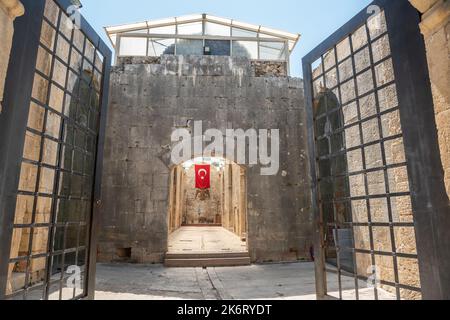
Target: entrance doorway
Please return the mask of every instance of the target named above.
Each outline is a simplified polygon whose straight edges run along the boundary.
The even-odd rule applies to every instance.
[[[170,200],[168,218],[169,233],[168,242],[168,249],[165,262],[167,266],[178,267],[198,267],[248,265],[250,261],[247,240],[247,212],[246,179],[245,168],[223,158],[211,157],[200,157],[186,162],[172,169],[171,174]],[[196,188],[196,165],[205,165],[210,167],[210,188],[204,190]]]

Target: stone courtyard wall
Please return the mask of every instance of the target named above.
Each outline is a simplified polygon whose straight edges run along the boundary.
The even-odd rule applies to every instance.
[[[103,197],[101,230],[99,248],[99,261],[111,261],[117,259],[116,248],[131,248],[131,260],[142,263],[162,262],[167,250],[170,166],[171,135],[174,128],[186,128],[192,130],[193,122],[203,120],[204,130],[215,128],[223,131],[227,129],[280,129],[280,170],[276,176],[260,176],[260,166],[249,167],[246,171],[247,182],[248,240],[252,261],[288,261],[310,258],[309,251],[312,244],[313,217],[311,211],[305,113],[302,80],[286,77],[256,77],[249,59],[211,56],[162,56],[160,61],[129,64],[120,64],[112,70],[104,162],[103,185]]]

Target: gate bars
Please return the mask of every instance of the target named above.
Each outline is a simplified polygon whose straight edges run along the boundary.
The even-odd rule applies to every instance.
[[[376,259],[389,259],[393,266],[393,277],[388,281],[377,279],[381,285],[392,287],[398,300],[405,291],[417,292],[424,299],[450,299],[450,210],[448,196],[446,192],[437,134],[433,102],[426,58],[424,41],[419,29],[420,18],[418,13],[407,0],[376,0],[303,58],[303,66],[308,126],[313,208],[316,226],[314,231],[316,280],[318,298],[327,298],[330,291],[327,282],[327,270],[338,274],[339,298],[345,299],[344,276],[354,278],[355,298],[360,299],[361,280],[367,280],[372,274],[365,276],[358,271],[357,256],[367,255],[373,265],[377,265]],[[420,279],[420,289],[402,283],[398,263],[399,259],[418,259]],[[403,253],[396,245],[397,228],[412,228],[415,234],[417,254]],[[401,196],[411,198],[413,221],[397,221],[394,217],[395,209],[394,200]],[[384,121],[390,112],[400,114],[401,132],[385,138]],[[390,190],[392,183],[391,171],[407,169],[409,190]],[[403,140],[405,160],[392,164],[387,152],[386,144]],[[384,13],[386,24],[380,26],[385,29],[381,34],[371,35],[369,25],[373,10],[378,8]],[[396,88],[398,104],[387,111],[382,105],[380,91]],[[338,163],[338,159],[348,156],[352,151],[361,152],[361,161],[353,162],[363,167],[355,174],[347,164]],[[339,61],[338,53],[341,43],[348,40],[351,55],[348,61],[351,77],[344,76],[346,58]],[[385,202],[389,220],[377,222],[372,204],[375,200]],[[369,148],[373,147],[381,145],[380,162],[377,167],[366,159]],[[384,81],[378,73],[378,66],[392,62],[394,78]],[[355,56],[367,49],[370,67],[357,71]],[[374,98],[375,114],[364,119],[362,99]],[[367,221],[354,221],[354,217],[358,215],[353,204],[358,201],[364,202]],[[370,248],[356,248],[361,241],[361,234],[357,235],[356,228],[367,228]],[[385,52],[382,58],[373,47],[387,37],[390,47],[390,54]],[[377,229],[384,228],[391,245],[380,249]],[[366,141],[365,131],[370,120],[374,126],[378,141]],[[382,192],[372,192],[373,187],[368,180],[379,171]],[[346,124],[344,109],[354,108],[357,119],[354,123]],[[367,44],[352,43],[353,35],[360,31],[367,34]],[[359,182],[354,179],[358,174],[361,178],[362,194],[351,194]],[[364,79],[371,79],[373,89],[363,87]],[[353,139],[361,141],[349,147],[345,143]],[[342,218],[338,215],[350,208],[351,213]],[[374,285],[374,298],[379,299],[379,292]],[[348,91],[354,87],[355,91],[354,98]],[[350,230],[351,236],[345,237],[345,230]],[[329,258],[336,254],[336,262]],[[351,132],[352,124],[356,130]],[[329,67],[334,58],[334,65]],[[338,144],[337,151],[333,149]],[[337,183],[343,179],[343,184]]]
[[[11,56],[6,82],[3,109],[0,115],[0,299],[70,299],[93,298],[94,293],[98,219],[99,208],[102,164],[111,59],[112,52],[81,15],[74,18],[80,29],[70,28],[71,16],[74,12],[71,0],[21,0],[25,7],[25,16],[16,19]],[[65,283],[70,275],[67,258],[82,269],[81,279],[83,287],[63,291]],[[21,288],[7,293],[8,279],[17,267],[24,270]],[[20,196],[31,219],[17,221],[16,210],[23,210],[17,205]],[[35,179],[29,189],[24,187],[22,179],[24,167],[32,168],[30,176]],[[22,240],[29,235],[17,253],[12,253],[13,237],[18,234]],[[30,112],[39,112],[43,122],[30,123],[29,116]],[[27,154],[30,141],[37,141],[38,155]]]

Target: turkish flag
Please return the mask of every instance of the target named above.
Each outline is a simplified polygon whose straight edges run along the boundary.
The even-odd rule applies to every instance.
[[[195,165],[195,170],[196,178],[195,180],[197,189],[210,189],[211,185],[210,180],[210,165]]]

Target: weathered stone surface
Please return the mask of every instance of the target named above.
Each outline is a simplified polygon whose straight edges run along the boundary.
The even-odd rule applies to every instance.
[[[280,171],[277,176],[261,177],[259,165],[247,168],[248,226],[248,240],[252,261],[275,261],[305,259],[309,258],[309,249],[312,244],[312,214],[310,208],[310,198],[305,115],[302,80],[286,77],[272,78],[256,77],[249,60],[242,58],[203,56],[161,56],[161,64],[124,64],[123,68],[116,68],[112,72],[104,164],[103,187],[103,198],[107,199],[102,208],[102,230],[100,238],[100,261],[110,261],[116,248],[131,248],[137,252],[133,257],[137,262],[162,262],[162,253],[167,252],[168,218],[170,195],[169,188],[171,132],[177,128],[192,128],[194,120],[203,121],[204,129],[280,129],[281,145]]]
[[[252,65],[255,70],[255,75],[258,77],[286,77],[288,74],[288,70],[287,63],[285,62],[263,61],[258,61],[260,60],[256,61],[251,61]]]
[[[11,48],[14,29],[13,26],[13,22],[15,18],[24,14],[24,8],[20,1],[16,0],[0,0],[0,68],[0,114],[2,110],[2,104],[4,89],[4,83],[6,76],[9,60]]]
[[[189,57],[190,60],[194,59],[200,62],[201,67],[192,69],[189,64],[180,65],[176,61],[183,57],[174,58],[174,56],[168,55],[160,57],[138,57],[130,56],[117,58],[117,63],[113,70],[122,70],[127,66],[129,69],[129,65],[147,65],[146,68],[151,72],[157,74],[171,75],[176,74],[188,75],[192,74],[201,75],[220,75],[225,71],[230,71],[230,69],[219,64],[214,66],[215,60],[214,56],[193,56]],[[288,77],[288,67],[286,62],[254,60],[250,61],[250,66],[246,65],[246,59],[244,58],[235,57],[233,60],[234,66],[238,65],[238,61],[246,67],[249,74],[253,74],[257,77]],[[232,72],[241,73],[244,72],[237,68]]]
[[[441,153],[441,158],[445,174],[445,181],[448,195],[450,195],[450,150],[449,146],[450,138],[450,85],[449,87],[450,79],[450,21],[446,26],[434,34],[426,40],[428,61],[430,70],[430,75],[432,86],[433,97],[435,106],[436,120],[439,138],[439,142]]]

